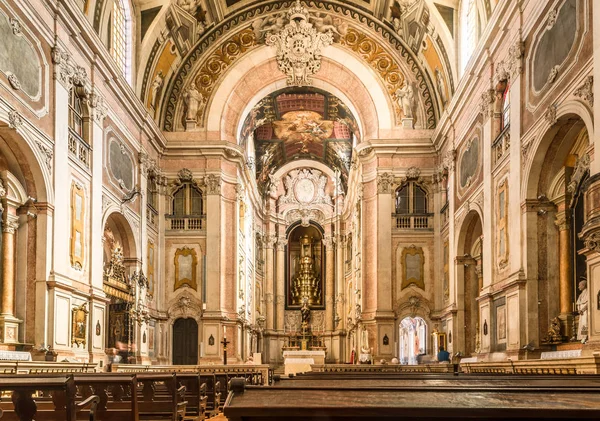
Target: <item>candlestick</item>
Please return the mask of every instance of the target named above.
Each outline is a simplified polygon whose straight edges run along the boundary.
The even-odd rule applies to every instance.
[[[224,324],[223,329],[223,337],[226,338],[226,327]]]

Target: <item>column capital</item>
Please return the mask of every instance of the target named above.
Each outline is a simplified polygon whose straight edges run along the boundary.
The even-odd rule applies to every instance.
[[[219,195],[221,192],[221,177],[217,175],[211,174],[205,176],[204,181],[205,186],[206,184],[206,191],[207,195]]]
[[[277,237],[274,235],[268,235],[270,236],[265,236],[264,242],[266,250],[267,249],[273,249],[275,244],[277,243]]]
[[[561,212],[556,215],[555,224],[557,227],[559,231],[568,230],[570,227],[570,219],[566,213],[567,212]]]
[[[58,45],[55,45],[52,49],[51,55],[53,64],[55,65],[54,72],[55,79],[69,91],[74,86],[84,86],[87,81],[87,73],[85,69],[75,63],[70,52]]]
[[[102,96],[101,96],[95,91],[89,95],[88,102],[89,107],[90,105],[91,115],[97,123],[102,123],[108,112],[108,108]]]
[[[389,194],[393,192],[394,177],[392,174],[385,172],[377,175],[377,194]]]
[[[331,251],[334,243],[334,238],[331,236],[325,236],[322,240],[323,245],[325,246],[328,251]]]
[[[283,251],[285,250],[285,246],[288,244],[288,240],[286,239],[281,238],[277,240],[277,250],[279,251]]]
[[[11,234],[15,234],[15,232],[18,228],[19,227],[18,222],[10,220],[5,221],[2,226],[2,231],[5,233]]]

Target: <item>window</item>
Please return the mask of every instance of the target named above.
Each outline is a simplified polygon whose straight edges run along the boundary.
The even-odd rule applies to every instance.
[[[428,213],[427,194],[420,186],[413,182],[409,182],[396,191],[396,214],[424,214]]]
[[[147,189],[146,187],[147,193],[147,204],[153,208],[155,211],[157,206],[156,200],[157,194],[156,182],[155,177],[151,176],[149,176],[147,182]]]
[[[461,75],[462,75],[477,45],[479,34],[479,19],[476,0],[462,0],[461,7],[461,18],[460,22],[461,28],[460,47],[460,52],[461,62],[460,60]]]
[[[71,88],[69,95],[69,113],[68,120],[69,128],[83,139],[83,109],[82,98],[75,92],[75,88]]]
[[[131,19],[129,10],[124,0],[113,0],[113,4],[112,13],[109,19],[108,28],[109,36],[108,43],[110,52],[117,65],[124,75],[128,82],[130,82],[130,76],[131,36],[130,25]]]
[[[509,126],[510,122],[510,86],[508,83],[503,93],[502,114],[502,130],[503,130]]]
[[[203,199],[202,192],[198,189],[190,184],[185,184],[173,194],[173,201],[172,216],[199,216],[203,214]]]

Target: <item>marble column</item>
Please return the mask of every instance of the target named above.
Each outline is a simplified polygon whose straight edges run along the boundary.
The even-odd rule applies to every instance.
[[[15,275],[15,269],[14,265],[15,261],[15,232],[18,226],[15,222],[8,220],[4,222],[2,229],[2,292],[1,299],[2,299],[0,312],[2,316],[14,316]]]
[[[266,238],[265,247],[265,292],[266,326],[266,330],[269,331],[273,330],[274,322],[274,305],[273,301],[274,285],[273,278],[274,250],[273,250],[276,240],[276,236],[270,236]]]
[[[555,223],[559,231],[559,307],[561,316],[572,312],[573,294],[573,287],[571,267],[570,238],[570,222],[569,217],[564,211],[558,213],[556,217]]]
[[[285,239],[280,238],[277,243],[277,257],[276,255],[277,275],[276,300],[276,310],[277,314],[276,318],[277,322],[276,327],[277,331],[284,331],[285,292],[285,247],[289,241]]]
[[[325,318],[325,330],[330,333],[334,328],[333,317],[334,319],[334,304],[335,300],[334,281],[334,260],[333,239],[330,235],[323,238],[323,243],[325,247],[325,266],[326,270],[325,275],[325,291],[326,297],[325,301],[326,305]]]

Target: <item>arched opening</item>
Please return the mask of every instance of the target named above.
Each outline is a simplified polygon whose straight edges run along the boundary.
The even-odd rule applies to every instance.
[[[479,321],[479,307],[477,299],[483,286],[482,223],[480,216],[476,211],[471,211],[465,218],[460,232],[456,258],[457,266],[456,274],[457,300],[463,311],[459,315],[458,326],[461,326],[461,315],[464,328],[464,349],[455,343],[454,350],[463,351],[464,355],[469,355],[480,352],[481,348],[480,337],[480,322],[487,325],[491,324],[490,320]]]
[[[173,348],[172,352],[173,358],[172,365],[194,365],[198,364],[198,324],[194,318],[177,318],[173,325]]]
[[[420,317],[406,317],[399,323],[399,360],[401,364],[415,365],[419,363],[418,358],[428,352],[427,347],[427,325],[424,319]]]
[[[124,216],[116,212],[109,215],[104,228],[104,267],[103,288],[109,299],[106,342],[106,346],[110,353],[119,354],[123,362],[135,362],[136,356],[136,322],[134,313],[136,301],[136,282],[132,279],[132,275],[136,268],[137,261],[135,244],[132,230]]]
[[[541,341],[548,341],[546,333],[552,319],[559,317],[561,328],[561,340],[574,339],[585,340],[586,333],[573,330],[574,311],[579,294],[578,285],[581,280],[586,278],[586,257],[579,252],[585,248],[583,242],[579,237],[584,224],[584,205],[582,186],[589,174],[590,154],[591,150],[588,132],[582,119],[574,115],[567,115],[560,118],[556,124],[543,136],[533,159],[540,164],[532,166],[527,182],[527,190],[532,197],[527,220],[527,238],[536,239],[528,244],[527,251],[531,250],[538,262],[534,269],[537,273],[528,274],[538,278],[539,328],[538,334]],[[588,315],[584,314],[583,325],[586,325]],[[581,317],[577,316],[575,321],[581,322]]]
[[[310,309],[325,309],[325,285],[324,281],[325,271],[324,257],[322,240],[323,236],[322,229],[312,222],[307,226],[299,224],[290,229],[288,236],[287,257],[287,271],[286,306],[290,309],[299,309],[306,298]]]

